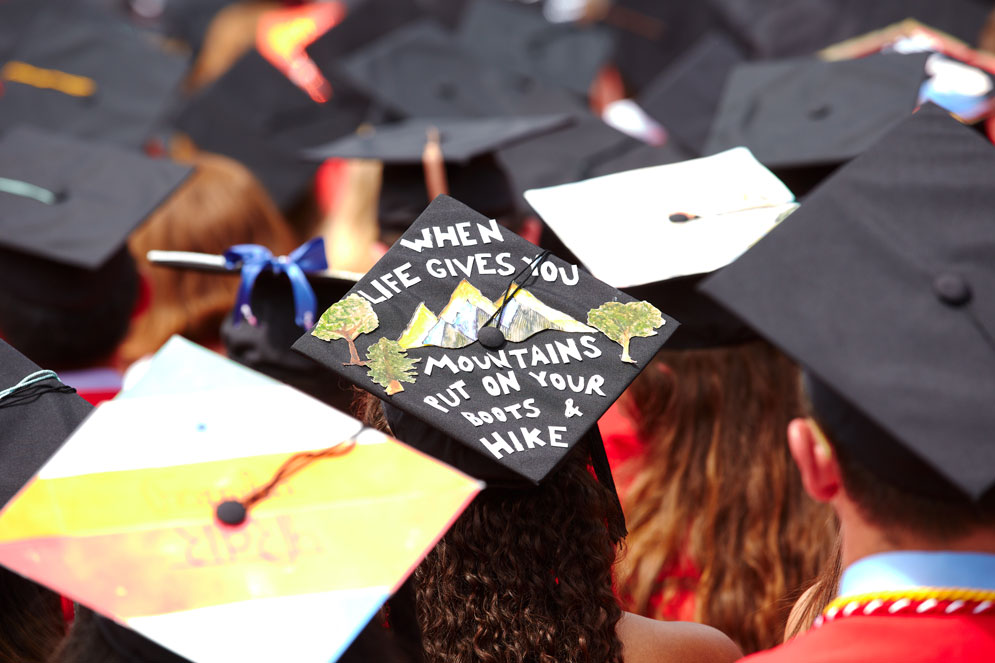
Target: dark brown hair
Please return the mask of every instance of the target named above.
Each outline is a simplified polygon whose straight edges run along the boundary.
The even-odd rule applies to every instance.
[[[621,663],[621,643],[615,630],[622,613],[612,590],[611,572],[617,552],[607,525],[616,508],[613,498],[590,471],[585,447],[578,445],[539,487],[520,490],[489,488],[480,494],[415,571],[416,612],[422,633],[424,663]],[[385,426],[377,398],[366,394],[359,398],[358,411],[368,424]]]
[[[0,663],[44,663],[59,644],[65,635],[66,625],[61,612],[61,600],[59,595],[4,568],[0,568]]]
[[[684,592],[694,592],[694,619],[725,632],[748,654],[780,643],[791,604],[820,571],[835,535],[831,510],[807,497],[787,446],[786,431],[789,421],[800,414],[797,368],[766,342],[755,341],[716,349],[661,352],[630,388],[628,400],[646,448],[629,491],[623,498],[629,529],[626,557],[619,563],[618,584],[626,609],[654,618]],[[691,564],[699,575],[690,586],[674,572]],[[654,606],[654,598],[663,596],[660,606]]]
[[[141,269],[151,283],[152,299],[150,308],[134,322],[120,352],[123,362],[128,363],[157,350],[172,334],[180,334],[203,344],[218,343],[221,321],[233,308],[240,279],[234,276],[218,275],[151,265],[145,256],[148,250],[177,250],[219,254],[236,244],[248,243],[261,244],[278,256],[294,249],[294,235],[258,180],[240,163],[219,155],[200,153],[191,159],[196,171],[131,237],[129,247]]]

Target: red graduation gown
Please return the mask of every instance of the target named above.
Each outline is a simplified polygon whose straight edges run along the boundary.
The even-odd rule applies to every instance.
[[[880,663],[893,661],[907,663],[986,663],[995,661],[995,614],[979,615],[882,615],[842,617],[811,630],[775,649],[755,654],[744,659],[750,663]]]

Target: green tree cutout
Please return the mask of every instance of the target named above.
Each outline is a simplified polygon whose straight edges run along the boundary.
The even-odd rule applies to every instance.
[[[402,382],[413,383],[417,380],[412,373],[415,364],[421,359],[412,359],[408,357],[405,351],[398,342],[382,337],[375,343],[370,345],[367,351],[368,376],[375,382],[385,388],[388,396],[404,390]]]
[[[664,324],[661,312],[647,301],[625,303],[615,302],[608,302],[588,312],[587,324],[599,330],[622,347],[621,361],[629,363],[636,363],[629,353],[629,344],[632,338],[654,336],[658,328]]]
[[[352,294],[329,307],[321,316],[312,332],[313,336],[326,341],[345,339],[348,343],[350,354],[350,360],[342,365],[366,366],[366,362],[361,361],[354,342],[359,335],[371,332],[378,328],[379,320],[369,301],[357,294]]]

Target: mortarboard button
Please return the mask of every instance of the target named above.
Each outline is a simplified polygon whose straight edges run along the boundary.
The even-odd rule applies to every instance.
[[[506,339],[501,330],[496,327],[487,326],[479,330],[478,335],[478,340],[483,347],[490,349],[498,349],[504,345]]]
[[[809,118],[813,120],[820,120],[824,119],[830,115],[832,111],[832,107],[828,104],[824,104],[810,110],[808,114]]]
[[[669,216],[669,220],[674,223],[682,223],[698,218],[696,215],[684,213],[676,213]]]
[[[245,522],[247,515],[247,511],[245,507],[241,502],[234,500],[227,500],[218,505],[216,512],[217,517],[220,522],[229,526],[238,526]]]
[[[969,302],[971,298],[971,288],[964,278],[957,274],[949,273],[942,273],[934,279],[933,286],[934,291],[939,299],[946,304],[957,307],[965,304]]]

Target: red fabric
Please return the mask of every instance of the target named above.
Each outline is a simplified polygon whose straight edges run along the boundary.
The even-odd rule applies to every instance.
[[[60,596],[63,618],[68,628],[73,623],[75,616],[75,607],[72,600],[64,596]]]
[[[90,390],[78,389],[77,391],[78,395],[90,403],[95,406],[102,402],[112,399],[119,393],[120,389],[99,390],[99,389]]]
[[[995,660],[995,616],[865,616],[843,617],[811,630],[780,647],[742,659],[750,663],[880,663],[884,661],[901,661],[905,663],[989,663]]]

